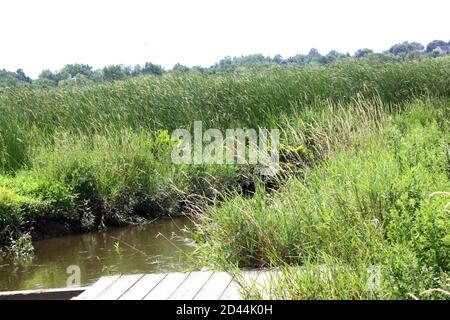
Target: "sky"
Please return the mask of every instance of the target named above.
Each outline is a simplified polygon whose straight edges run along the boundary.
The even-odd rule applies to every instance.
[[[272,56],[278,54],[287,57],[300,53],[306,53],[314,47],[324,54],[334,49],[343,52],[354,53],[357,49],[366,47],[379,51],[387,49],[394,44],[405,41],[416,41],[425,45],[433,39],[450,40],[450,1],[446,0],[296,0],[154,0],[0,0],[0,67],[12,71],[21,68],[34,79],[44,69],[58,70],[67,63],[85,63],[97,68],[112,64],[137,65],[150,61],[169,69],[176,64],[209,66],[226,56],[237,56],[256,53]]]

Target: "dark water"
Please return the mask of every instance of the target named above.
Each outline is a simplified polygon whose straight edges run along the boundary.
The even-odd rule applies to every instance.
[[[34,242],[35,254],[31,260],[18,262],[0,261],[0,291],[66,287],[68,278],[79,266],[81,285],[90,285],[103,275],[119,274],[152,273],[186,269],[191,261],[189,254],[194,248],[189,232],[182,231],[190,221],[184,217],[174,219],[161,219],[146,225],[112,229],[102,232],[68,236]],[[67,270],[68,266],[76,266],[71,269]]]

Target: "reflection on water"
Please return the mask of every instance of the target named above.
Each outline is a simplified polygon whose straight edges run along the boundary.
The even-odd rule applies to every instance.
[[[189,262],[188,254],[195,248],[188,234],[182,230],[190,221],[184,217],[174,219],[161,219],[146,225],[112,229],[102,232],[68,236],[34,242],[35,252],[33,259],[27,262],[15,263],[4,261],[0,262],[0,291],[65,287],[68,276],[67,268],[72,265],[80,266],[81,274],[81,285],[90,285],[103,275],[116,274],[150,273],[180,270],[187,267]]]

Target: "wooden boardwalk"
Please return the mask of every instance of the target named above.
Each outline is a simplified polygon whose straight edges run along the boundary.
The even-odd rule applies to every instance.
[[[275,273],[267,271],[256,270],[254,271],[243,271],[242,276],[234,277],[229,274],[224,272],[202,271],[182,273],[141,274],[109,276],[101,278],[79,295],[73,298],[79,300],[85,299],[92,300],[242,300],[242,295],[241,291],[242,286],[256,285],[262,293],[262,297],[266,299],[270,299],[269,287]]]

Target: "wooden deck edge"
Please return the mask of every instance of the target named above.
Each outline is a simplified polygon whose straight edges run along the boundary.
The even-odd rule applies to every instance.
[[[0,300],[69,300],[85,291],[89,287],[71,287],[69,288],[41,289],[35,290],[11,291],[0,292]]]

